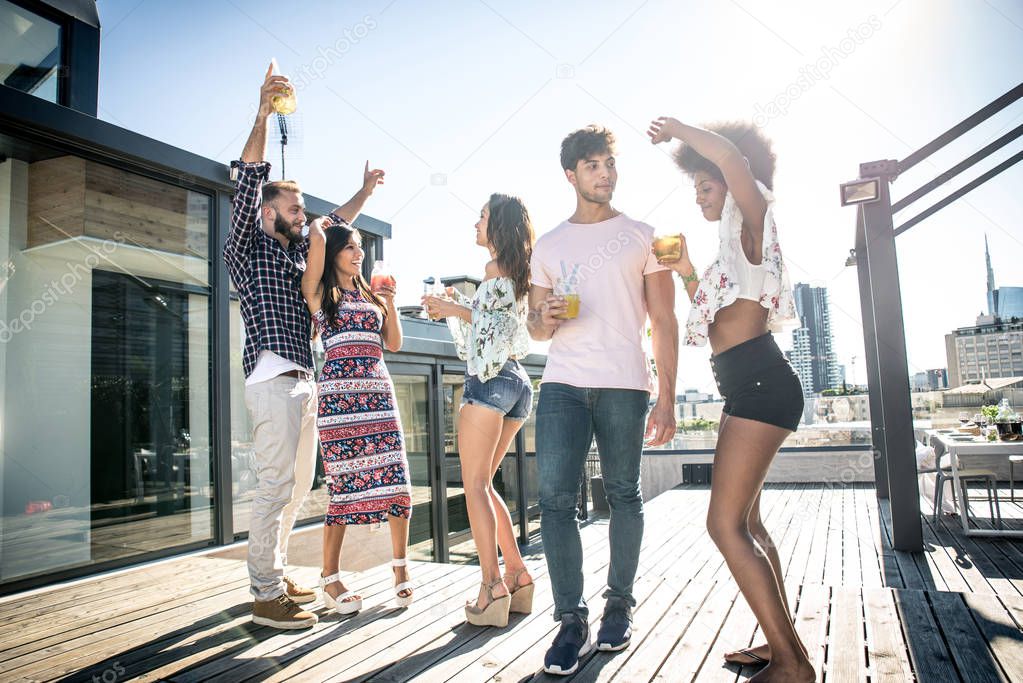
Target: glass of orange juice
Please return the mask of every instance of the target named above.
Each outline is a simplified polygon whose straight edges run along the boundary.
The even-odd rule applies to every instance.
[[[658,260],[664,262],[676,262],[680,260],[681,256],[681,238],[679,234],[673,235],[659,235],[654,238],[652,244],[654,253]]]
[[[574,319],[578,317],[580,308],[580,299],[578,291],[578,286],[574,279],[568,278],[564,278],[557,281],[554,290],[555,295],[563,297],[566,301],[567,305],[567,312],[554,316],[558,319],[565,320]]]

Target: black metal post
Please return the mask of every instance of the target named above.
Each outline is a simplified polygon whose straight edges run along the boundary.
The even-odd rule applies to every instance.
[[[214,218],[210,227],[211,243],[210,253],[214,255],[211,271],[212,280],[211,319],[211,349],[212,371],[210,396],[212,431],[210,442],[213,464],[214,541],[218,544],[226,544],[234,541],[231,432],[230,303],[229,276],[222,255],[224,244],[230,224],[230,195],[218,191],[214,196]]]
[[[62,66],[63,71],[58,80],[62,85],[64,99],[61,103],[70,108],[93,117],[97,117],[100,44],[100,28],[74,19],[66,24],[65,51],[65,62]]]
[[[444,426],[444,387],[442,366],[438,362],[431,367],[428,408],[430,463],[430,470],[433,474],[433,497],[435,502],[433,519],[434,533],[434,555],[437,562],[447,563],[449,555],[446,475],[446,461]]]
[[[881,398],[881,393],[876,344],[876,331],[874,327],[873,304],[871,293],[869,264],[866,243],[862,207],[857,207],[855,246],[857,273],[858,274],[868,390],[868,398],[871,426],[871,438],[874,449],[874,471],[876,496],[880,499],[889,499],[889,488],[884,436],[884,416]]]
[[[890,175],[881,175],[879,200],[862,205],[862,220],[868,284],[874,342],[866,353],[876,352],[877,368],[871,379],[877,382],[869,391],[880,391],[882,438],[877,443],[882,444],[887,473],[893,529],[893,549],[914,552],[923,550],[914,438],[904,323],[890,196]],[[862,256],[857,248],[857,258]]]
[[[526,455],[524,431],[520,429],[515,437],[516,469],[518,484],[518,494],[517,499],[519,524],[520,528],[519,537],[519,544],[528,544],[528,498],[525,461]]]

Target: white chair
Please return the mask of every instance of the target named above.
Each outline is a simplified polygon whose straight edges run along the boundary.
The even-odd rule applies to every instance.
[[[968,515],[969,500],[967,487],[968,481],[985,481],[988,493],[988,500],[992,518],[996,520],[996,527],[1003,528],[997,491],[997,476],[993,471],[980,469],[959,469],[958,474],[961,490],[961,499]],[[945,476],[952,479],[951,470]],[[953,485],[953,496],[955,495]]]
[[[946,481],[953,481],[953,476],[950,468],[946,467],[942,467],[939,465],[932,467],[926,467],[918,468],[918,474],[935,474],[935,486],[933,498],[933,508],[932,517],[935,524],[938,520],[940,511],[942,507],[944,492],[944,485]],[[953,506],[956,506],[956,493],[954,485],[951,488]],[[940,463],[940,457],[935,459]]]
[[[997,527],[1002,528],[999,503],[997,495],[997,477],[994,471],[974,468],[972,469],[958,469],[958,475],[961,489],[960,494],[964,506],[968,507],[969,503],[967,485],[969,481],[984,481],[988,491],[988,500],[992,518],[996,520]],[[944,454],[936,452],[934,467],[918,467],[918,474],[935,474],[935,488],[934,497],[933,520],[937,522],[942,505],[945,481],[954,481],[950,464],[943,467],[941,463]],[[957,505],[955,483],[951,487],[953,506]]]

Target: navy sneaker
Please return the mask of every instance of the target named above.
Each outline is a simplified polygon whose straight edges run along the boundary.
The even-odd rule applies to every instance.
[[[560,675],[570,675],[576,672],[580,658],[586,655],[591,649],[588,624],[580,616],[569,613],[561,614],[561,626],[551,646],[546,653],[544,661],[544,671],[549,674]]]
[[[627,648],[631,639],[632,613],[631,608],[626,602],[618,600],[609,600],[605,608],[598,633],[596,646],[599,651],[618,651]]]

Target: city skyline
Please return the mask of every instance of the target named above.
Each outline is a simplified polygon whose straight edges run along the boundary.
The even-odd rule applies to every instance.
[[[988,246],[987,235],[985,235],[985,256],[987,271],[987,287],[988,315],[1004,319],[1023,318],[1023,286],[1011,286],[996,287],[996,280],[990,257],[990,251]],[[1019,280],[1023,284],[1023,276]]]

